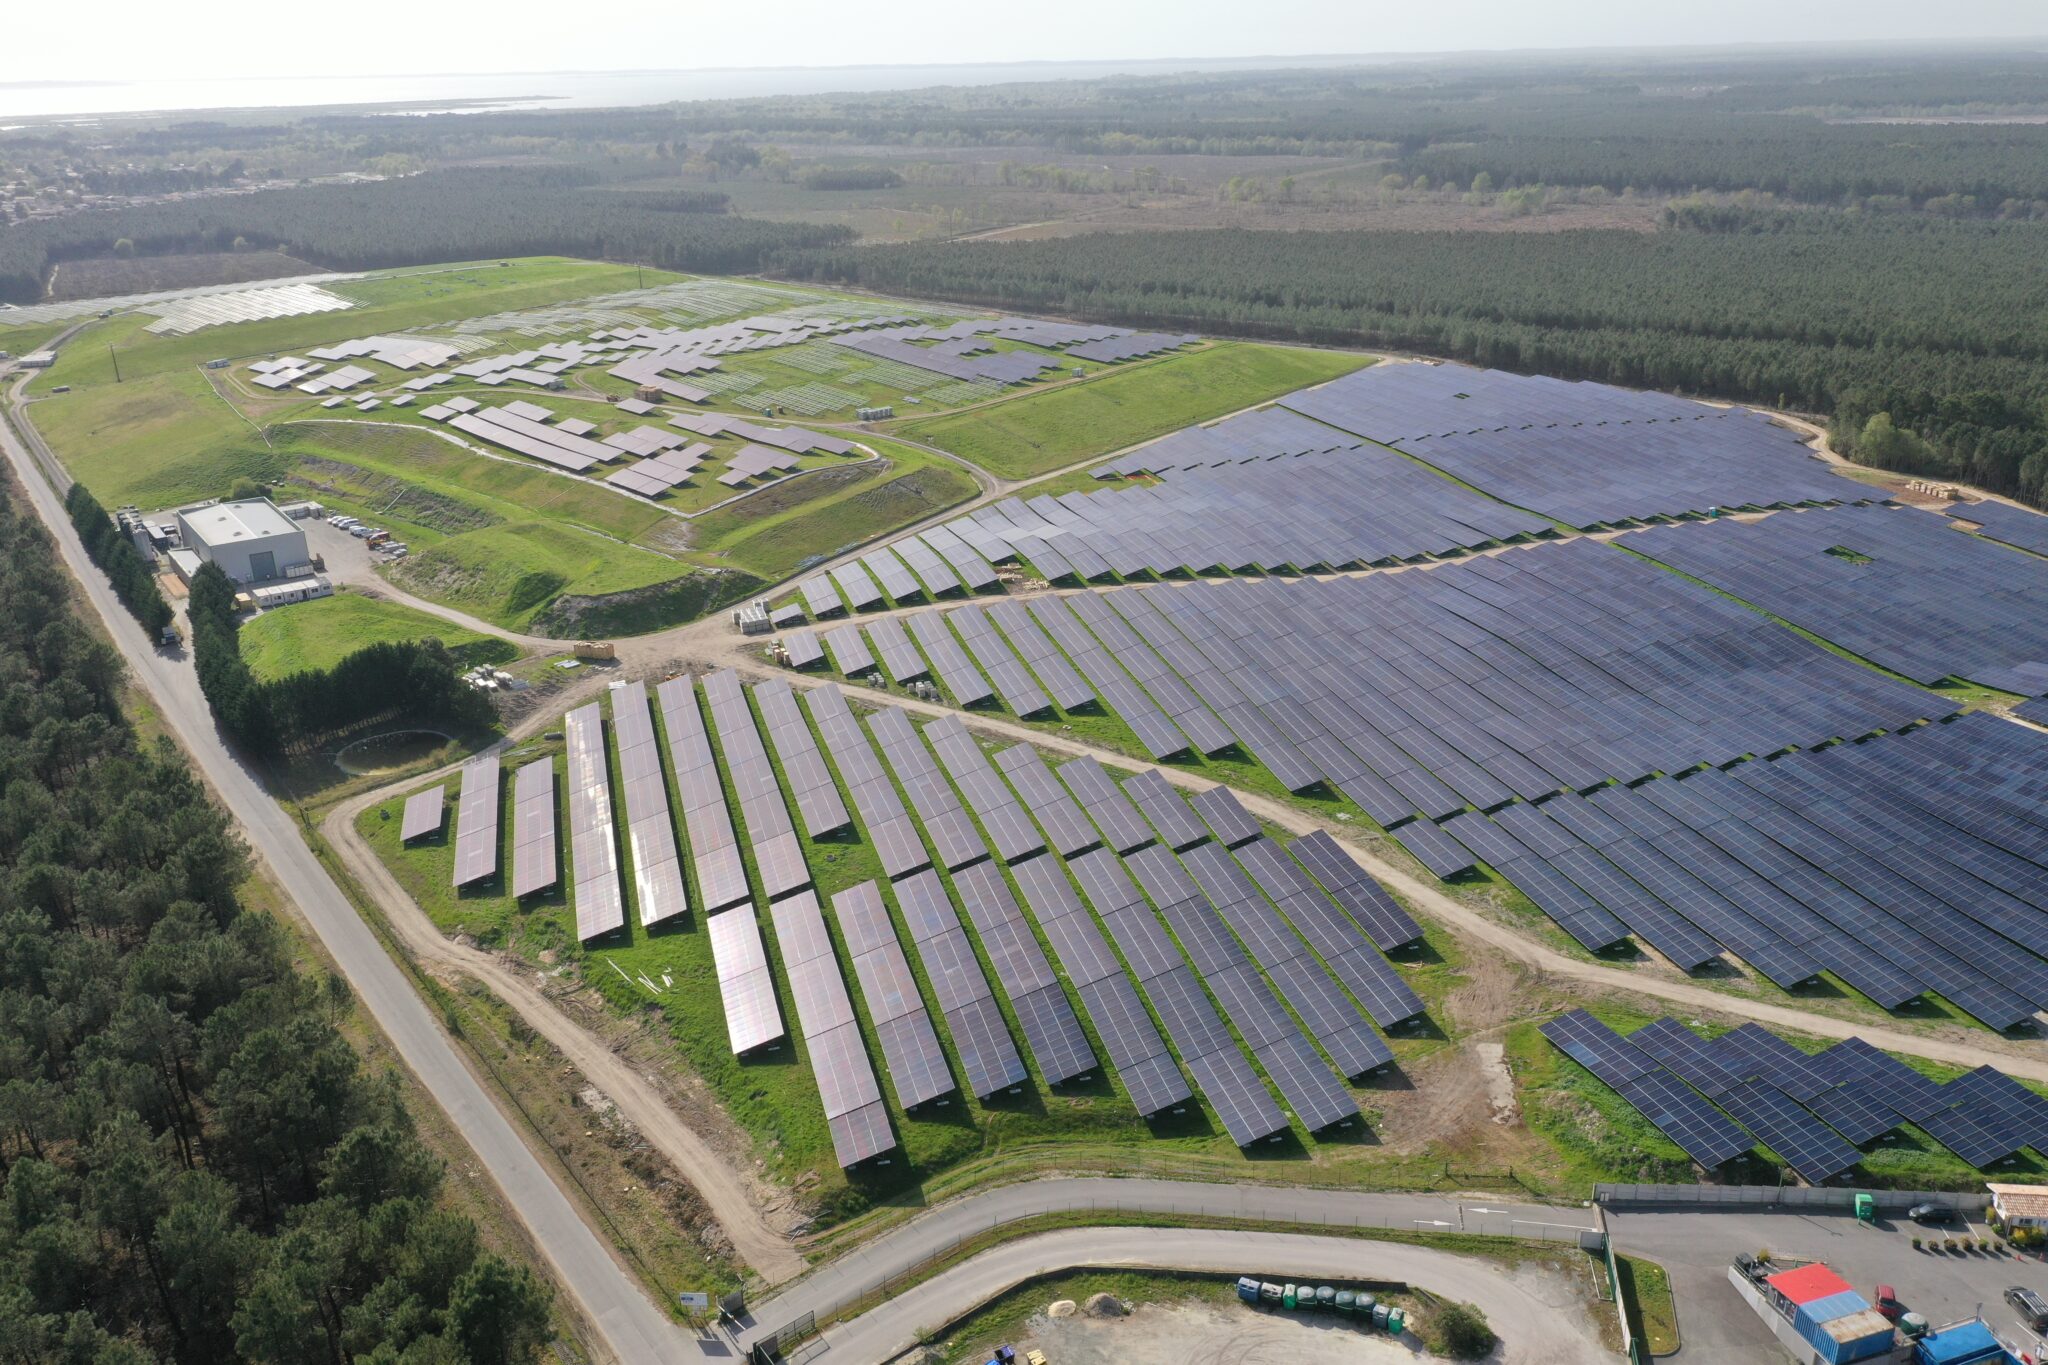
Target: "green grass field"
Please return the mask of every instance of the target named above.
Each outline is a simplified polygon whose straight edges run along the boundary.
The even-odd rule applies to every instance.
[[[378,273],[377,279],[331,286],[330,292],[360,300],[360,306],[340,311],[206,328],[183,336],[154,336],[144,330],[151,319],[129,316],[94,321],[62,348],[57,365],[33,383],[35,393],[63,383],[82,389],[113,383],[115,360],[125,381],[196,367],[210,359],[252,357],[307,349],[324,343],[439,324],[492,313],[532,308],[636,288],[636,268],[556,257],[521,258],[508,265],[433,266]],[[649,287],[687,277],[646,269],[639,276]]]
[[[331,666],[352,651],[369,644],[439,638],[464,665],[505,663],[518,656],[518,649],[508,641],[470,631],[403,604],[379,600],[344,590],[333,596],[290,605],[260,613],[241,628],[240,637],[243,657],[259,679],[268,680]]]
[[[556,522],[531,520],[494,526],[440,541],[388,568],[388,577],[408,592],[476,615],[508,629],[525,630],[562,595],[597,596],[647,587],[690,576],[693,570],[659,554],[609,540]]]
[[[1132,364],[1094,378],[1002,400],[946,416],[897,423],[892,430],[901,435],[947,450],[1007,479],[1028,478],[1265,401],[1306,386],[1324,382],[1372,363],[1370,356],[1225,341],[1199,351]]]
[[[783,497],[773,490],[703,516],[692,522],[693,547],[771,581],[796,573],[810,564],[970,500],[978,489],[972,475],[939,457],[877,437],[862,438],[890,460],[888,468],[842,469],[830,477],[829,492],[818,495],[804,489],[801,479]]]

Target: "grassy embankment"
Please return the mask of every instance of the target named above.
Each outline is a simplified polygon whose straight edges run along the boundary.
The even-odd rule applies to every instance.
[[[499,638],[464,629],[403,604],[378,600],[345,590],[333,596],[265,611],[245,623],[240,634],[243,656],[259,679],[268,680],[331,666],[354,650],[370,644],[439,638],[463,665],[504,663],[518,656],[517,646]]]

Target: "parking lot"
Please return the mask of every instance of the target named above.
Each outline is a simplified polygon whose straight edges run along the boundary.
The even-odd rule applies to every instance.
[[[1911,1237],[1985,1237],[1987,1230],[1981,1222],[1922,1227],[1898,1217],[1863,1226],[1852,1215],[1769,1211],[1713,1212],[1677,1210],[1609,1211],[1609,1228],[1620,1251],[1658,1261],[1669,1270],[1677,1303],[1683,1355],[1698,1360],[1773,1360],[1778,1349],[1768,1330],[1743,1303],[1725,1276],[1736,1253],[1769,1250],[1776,1258],[1826,1261],[1868,1299],[1879,1282],[1893,1286],[1906,1306],[1938,1325],[1979,1313],[2008,1344],[2040,1356],[2043,1338],[2021,1323],[2002,1297],[2007,1286],[2022,1285],[2048,1296],[2048,1262],[2036,1253],[2023,1256],[1915,1251]]]

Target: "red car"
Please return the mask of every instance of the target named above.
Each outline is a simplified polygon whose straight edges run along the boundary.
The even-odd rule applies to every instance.
[[[1889,1321],[1896,1322],[1905,1310],[1905,1306],[1897,1297],[1896,1290],[1888,1284],[1879,1284],[1875,1286],[1874,1308]]]

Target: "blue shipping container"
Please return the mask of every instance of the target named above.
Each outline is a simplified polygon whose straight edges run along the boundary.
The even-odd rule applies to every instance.
[[[1856,1291],[1843,1291],[1796,1306],[1796,1315],[1814,1323],[1824,1323],[1854,1313],[1868,1310],[1872,1305]]]

